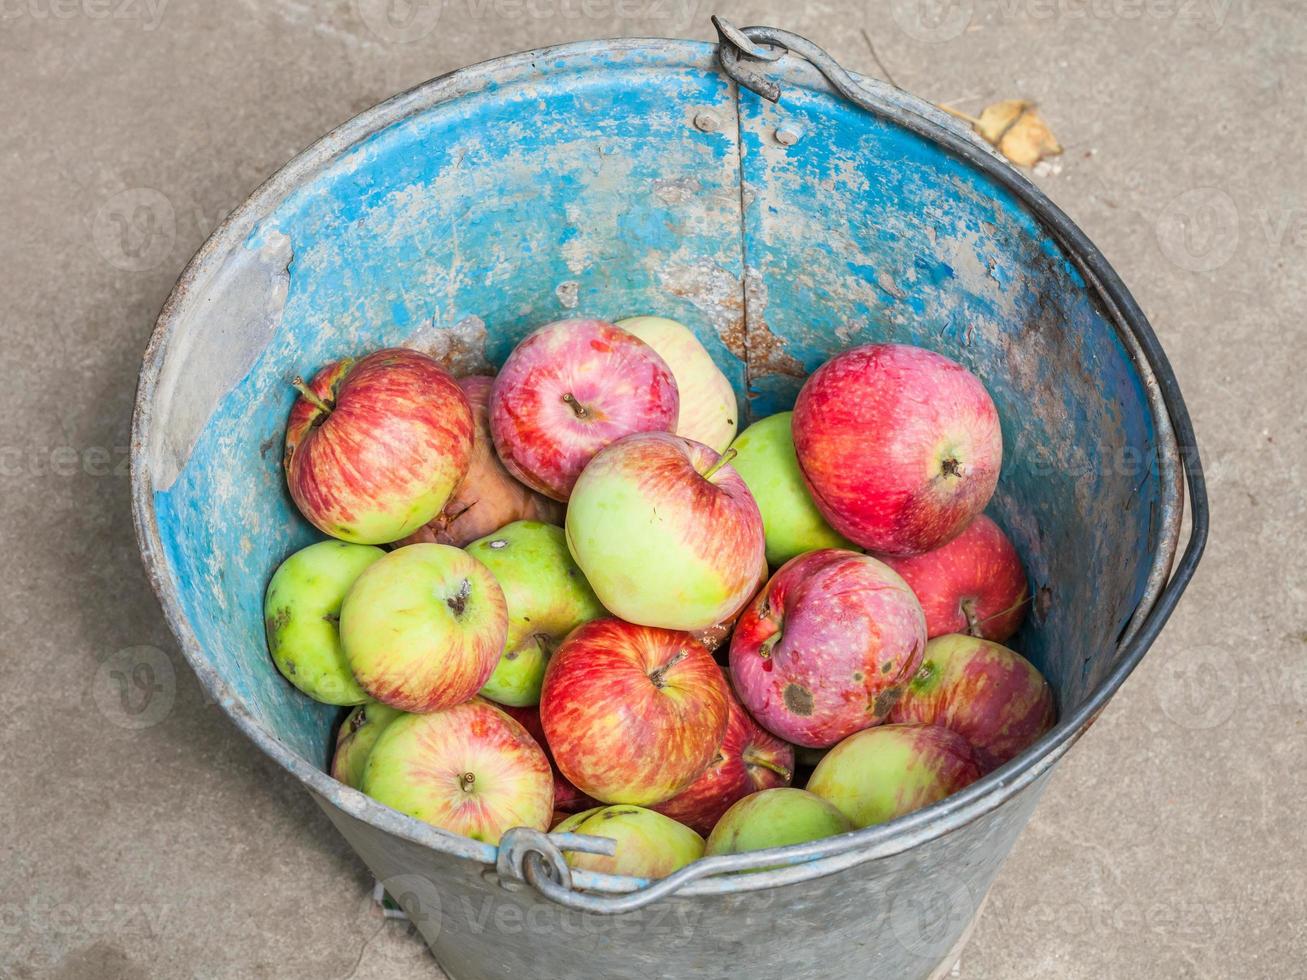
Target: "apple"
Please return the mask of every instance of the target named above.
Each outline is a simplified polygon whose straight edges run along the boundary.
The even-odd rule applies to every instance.
[[[505,830],[521,826],[547,831],[553,814],[553,777],[545,753],[523,727],[490,702],[477,698],[425,715],[403,715],[390,722],[378,738],[365,764],[361,789],[377,801],[440,828],[495,845]]]
[[[594,808],[569,816],[554,827],[553,833],[574,833],[610,838],[616,842],[616,852],[612,856],[573,851],[566,852],[566,861],[571,867],[609,874],[629,875],[646,878],[662,878],[698,859],[704,854],[704,840],[699,834],[669,817],[642,807],[630,805],[614,805]]]
[[[646,432],[627,436],[599,451],[577,480],[564,523],[571,552],[605,608],[633,623],[682,630],[702,630],[730,618],[749,599],[764,561],[764,528],[756,503],[728,459],[702,444],[667,433]]]
[[[830,802],[805,790],[791,787],[779,787],[756,792],[737,801],[725,812],[708,837],[705,850],[707,856],[733,854],[798,844],[846,833],[854,829],[850,820]]]
[[[356,789],[360,786],[366,761],[378,737],[388,724],[404,713],[377,702],[370,701],[355,707],[340,725],[330,770],[331,775],[339,781]]]
[[[953,633],[968,633],[1001,643],[1016,633],[1024,618],[1029,597],[1026,575],[1014,545],[994,521],[982,514],[976,517],[960,535],[943,545],[919,555],[903,557],[884,556],[883,560],[901,576],[914,591],[925,612],[928,638]]]
[[[852,734],[836,746],[818,764],[807,784],[808,790],[837,806],[858,828],[887,822],[940,800],[974,782],[982,773],[969,743],[961,736],[942,727],[927,725],[889,724]]]
[[[737,452],[731,463],[748,487],[758,505],[764,524],[766,543],[766,561],[773,566],[778,566],[803,553],[824,548],[854,549],[854,545],[832,529],[813,502],[806,486],[796,457],[791,429],[792,412],[782,412],[752,423],[731,445]]]
[[[355,680],[343,651],[338,628],[339,611],[345,594],[362,572],[386,553],[380,548],[332,540],[318,542],[292,554],[275,571],[266,590],[264,608],[268,648],[280,672],[300,691],[320,702],[337,705],[355,705],[368,701],[368,696]]]
[[[747,600],[724,620],[704,629],[690,631],[710,652],[717,653],[729,640],[737,620],[747,606]],[[750,600],[766,583],[769,576],[769,569],[765,559],[760,565],[755,583],[749,594]]]
[[[793,747],[762,729],[749,715],[735,695],[731,692],[727,728],[714,759],[692,784],[676,796],[653,807],[657,811],[675,819],[702,834],[708,834],[723,814],[733,803],[749,794],[789,784],[793,778],[795,759]]]
[[[736,434],[738,422],[737,403],[733,386],[692,331],[678,321],[656,316],[637,316],[617,321],[616,325],[639,338],[655,350],[671,368],[678,389],[679,411],[675,434],[703,443],[718,452],[724,452]]]
[[[556,813],[570,814],[597,806],[598,802],[582,792],[563,776],[558,769],[543,729],[537,706],[522,706],[500,705],[502,710],[521,724],[541,746],[550,762],[554,773],[554,808]]]
[[[409,349],[383,349],[357,360],[345,359],[328,364],[307,384],[297,377],[293,383],[300,393],[291,410],[286,432],[284,464],[289,492],[302,514],[323,533],[355,543],[378,544],[402,539],[438,514],[469,468],[473,439],[473,417],[467,398],[450,376],[433,358]]]
[[[436,517],[399,543],[441,543],[461,547],[514,521],[527,519],[561,525],[564,510],[559,503],[531,490],[512,476],[504,467],[495,451],[489,427],[489,398],[494,379],[490,376],[475,375],[457,379],[457,383],[468,398],[474,418],[474,434],[470,463],[466,474]]]
[[[1056,716],[1052,691],[1040,672],[1022,656],[997,643],[975,637],[954,634],[939,637],[928,642],[923,663],[891,714],[890,721],[943,726],[964,737],[972,746],[983,769],[988,772],[1012,759],[1051,728]]]
[[[998,415],[991,397],[977,377],[956,361],[924,349],[900,344],[874,344],[855,348],[831,359],[810,376],[801,389],[794,408],[792,428],[798,463],[817,507],[835,530],[865,549],[882,554],[910,555],[936,548],[958,535],[986,506],[995,490],[1002,461],[1002,439]]]
[[[687,633],[635,625],[612,617],[585,622],[567,637],[549,661],[541,693],[540,716],[547,739],[561,773],[582,791],[604,803],[627,803],[645,806],[668,800],[689,786],[712,761],[725,733],[729,715],[729,690],[711,654]]]
[[[651,347],[623,329],[599,319],[575,319],[555,322],[538,329],[516,346],[496,377],[490,395],[490,426],[495,447],[506,468],[526,485],[557,501],[567,501],[582,469],[600,449],[627,434],[653,430],[670,432],[676,426],[679,408],[677,387],[670,367]]]
[[[460,549],[440,544],[413,544],[384,555],[362,573],[346,595],[340,611],[340,634],[348,663],[363,690],[373,699],[407,712],[432,712],[467,701],[488,681],[502,652],[509,627],[505,596],[489,568]]]
[[[509,620],[506,644],[492,675],[480,693],[485,697],[501,704],[518,705],[537,705],[546,664],[555,647],[576,625],[607,615],[568,550],[562,528],[527,520],[509,524],[490,535],[468,545],[465,551],[488,567],[504,592]]]
[[[731,677],[746,708],[770,732],[797,745],[818,748],[832,745],[856,731],[881,723],[918,669],[926,643],[925,622],[919,603],[899,576],[876,558],[840,549],[825,549],[797,557],[780,568],[738,620],[730,648]]]

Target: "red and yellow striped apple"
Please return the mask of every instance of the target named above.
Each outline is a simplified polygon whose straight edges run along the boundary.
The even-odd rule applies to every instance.
[[[909,588],[888,566],[869,556],[837,549],[825,549],[797,557],[780,568],[738,620],[730,647],[730,674],[744,706],[769,732],[798,745],[817,748],[832,745],[854,732],[881,722],[919,667],[926,642],[924,615]]]
[[[570,550],[602,604],[614,614],[634,623],[680,630],[703,630],[731,618],[751,596],[766,558],[761,513],[744,483],[725,458],[704,445],[667,433],[648,432],[628,436],[601,450],[580,475],[570,500],[565,525]]]
[[[793,747],[765,730],[752,719],[735,694],[730,692],[728,724],[715,758],[691,785],[676,796],[652,808],[707,836],[726,811],[739,799],[759,791],[789,785],[793,777],[795,760]]]
[[[1013,758],[1050,729],[1055,719],[1054,695],[1040,672],[1022,656],[996,642],[952,633],[929,641],[922,665],[889,716],[892,722],[917,723],[947,727],[970,742],[983,769],[988,772]]]
[[[634,625],[613,617],[585,622],[566,638],[548,663],[539,704],[542,725],[560,771],[575,786],[601,802],[649,805],[665,801],[688,787],[712,761],[725,733],[729,714],[729,691],[720,670],[708,651],[688,633]]]
[[[819,510],[835,530],[863,548],[880,554],[911,555],[938,547],[961,533],[989,502],[997,483],[1002,460],[1002,438],[995,404],[979,379],[956,361],[924,349],[900,344],[874,344],[852,349],[829,360],[807,379],[796,401],[792,423],[795,448],[802,474]]]
[[[978,779],[982,772],[966,739],[942,727],[927,725],[887,724],[851,735],[830,751],[816,767],[806,786],[809,791],[833,804],[859,828],[893,820],[951,795]]]
[[[619,438],[635,432],[674,430],[678,418],[679,400],[675,379],[668,364],[647,344],[613,324],[595,319],[562,320],[539,328],[515,347],[493,382],[490,398],[490,427],[495,447],[506,468],[526,485],[557,501],[567,501],[579,474],[596,452]]]
[[[631,805],[614,805],[595,808],[569,816],[554,827],[554,833],[568,832],[610,838],[616,842],[616,852],[612,856],[574,851],[567,852],[566,860],[571,867],[610,874],[621,874],[649,878],[664,877],[700,858],[704,852],[704,840],[699,834],[675,820],[649,809]]]
[[[550,766],[542,749],[521,725],[490,703],[478,698],[426,715],[402,715],[386,725],[367,758],[360,789],[385,805],[448,831],[494,845],[509,828],[521,826],[547,831],[553,815],[553,781]]]
[[[914,591],[925,613],[928,637],[932,638],[951,633],[965,633],[1002,643],[1016,633],[1024,618],[1029,598],[1026,575],[1013,543],[994,521],[982,514],[976,517],[962,534],[941,546],[919,555],[904,557],[885,556],[882,560],[899,574]]]
[[[466,396],[445,370],[429,356],[408,349],[384,349],[355,361],[347,359],[328,364],[307,384],[295,378],[300,395],[292,407],[286,433],[284,464],[290,495],[303,515],[324,533],[355,543],[378,544],[399,540],[425,524],[439,513],[468,469],[473,443],[473,415]]]
[[[393,551],[373,563],[360,575],[346,595],[340,611],[340,636],[348,663],[361,687],[371,698],[406,712],[432,712],[467,701],[486,683],[499,660],[507,636],[508,616],[503,591],[488,568],[460,549],[440,544],[413,544]]]
[[[437,516],[399,543],[440,543],[461,547],[514,521],[532,520],[561,525],[564,509],[559,503],[532,490],[513,477],[503,465],[495,451],[489,427],[489,398],[494,379],[490,376],[474,375],[457,379],[457,383],[467,397],[474,417],[474,436],[470,461],[466,474]]]

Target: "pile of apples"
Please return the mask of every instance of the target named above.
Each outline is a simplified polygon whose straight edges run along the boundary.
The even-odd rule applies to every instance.
[[[690,330],[671,319],[638,317],[616,323],[578,318],[544,325],[519,343],[495,377],[452,378],[432,357],[410,349],[388,349],[328,365],[300,389],[287,426],[284,462],[289,492],[303,515],[329,537],[286,558],[266,589],[267,641],[278,669],[303,693],[330,704],[355,706],[340,727],[331,773],[387,805],[451,832],[494,844],[514,825],[601,835],[617,841],[615,855],[568,854],[572,866],[656,878],[701,857],[799,843],[894,819],[953,793],[1022,752],[1054,722],[1052,691],[1033,665],[1001,644],[1019,629],[1030,594],[1012,542],[983,512],[997,484],[1003,448],[998,415],[984,385],[958,362],[917,347],[879,343],[842,352],[807,378],[793,410],[760,420],[736,437],[737,408],[731,385]]]

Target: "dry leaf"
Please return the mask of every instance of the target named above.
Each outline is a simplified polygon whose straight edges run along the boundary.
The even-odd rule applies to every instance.
[[[986,107],[977,119],[944,106],[946,111],[967,121],[978,134],[997,149],[1006,159],[1019,166],[1032,167],[1045,158],[1062,154],[1062,148],[1038,112],[1034,104],[1025,100],[1005,100]]]

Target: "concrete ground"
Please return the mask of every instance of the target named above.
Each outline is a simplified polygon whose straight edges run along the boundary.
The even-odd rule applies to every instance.
[[[306,795],[207,703],[170,636],[139,564],[129,516],[126,448],[137,365],[155,316],[185,261],[225,213],[294,153],[339,122],[392,93],[460,65],[553,42],[610,35],[709,36],[707,0],[447,0],[439,22],[386,18],[384,1],[1,0],[0,18],[0,313],[6,380],[0,389],[3,555],[0,744],[0,977],[439,977],[439,971],[399,924],[381,925],[368,900],[369,876]],[[1061,767],[999,881],[955,975],[966,978],[1302,977],[1307,942],[1307,578],[1295,540],[1307,521],[1304,423],[1307,274],[1307,26],[1294,0],[921,0],[717,5],[738,23],[774,23],[813,37],[847,65],[968,111],[1008,96],[1036,99],[1068,152],[1040,182],[1105,251],[1150,315],[1183,385],[1207,459],[1215,530],[1203,567],[1157,647]]]

